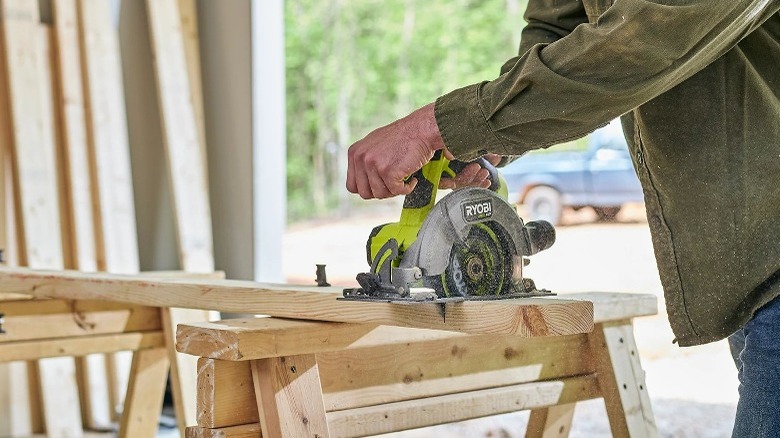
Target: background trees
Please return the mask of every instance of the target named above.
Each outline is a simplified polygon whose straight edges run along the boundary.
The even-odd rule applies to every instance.
[[[357,198],[347,194],[344,185],[346,170],[346,151],[349,145],[376,127],[387,123],[455,88],[496,77],[503,62],[516,54],[526,0],[285,0],[286,32],[288,179],[288,218],[295,220],[340,211],[345,214]]]

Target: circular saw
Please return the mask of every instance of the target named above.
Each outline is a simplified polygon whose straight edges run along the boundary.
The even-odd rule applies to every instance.
[[[441,176],[453,177],[469,163],[447,160],[440,151],[429,162],[412,176],[418,180],[415,189],[405,198],[401,218],[398,222],[378,226],[371,232],[366,247],[369,271],[356,275],[360,288],[344,289],[343,299],[408,303],[423,302],[447,303],[455,301],[497,299],[552,295],[549,291],[537,288],[532,280],[523,277],[523,267],[529,263],[528,257],[550,247],[555,242],[555,229],[546,221],[523,222],[514,209],[506,200],[506,187],[496,168],[483,158],[477,161],[490,172],[491,187],[487,189],[471,187],[454,190],[435,203],[437,190]]]

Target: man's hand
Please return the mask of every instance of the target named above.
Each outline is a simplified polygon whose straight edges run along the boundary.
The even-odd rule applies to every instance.
[[[348,168],[346,186],[351,193],[359,193],[363,199],[386,198],[410,193],[416,185],[416,180],[403,181],[409,176],[418,170],[430,160],[436,150],[443,149],[444,145],[436,123],[433,102],[396,121],[373,131],[350,147],[348,153]]]
[[[488,170],[483,168],[477,163],[470,163],[452,178],[448,177],[442,177],[439,184],[440,189],[454,189],[464,187],[479,187],[486,188],[490,187],[489,174]],[[483,157],[495,166],[500,162],[502,156],[495,154],[488,154]],[[453,157],[447,157],[451,159]]]

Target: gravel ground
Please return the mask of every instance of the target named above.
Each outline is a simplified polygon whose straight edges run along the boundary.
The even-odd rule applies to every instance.
[[[641,206],[631,206],[620,213],[617,224],[594,224],[595,214],[588,209],[566,213],[563,224],[557,228],[558,236],[556,244],[549,250],[532,257],[526,272],[540,286],[562,294],[569,292],[596,291],[650,293],[659,297],[659,316],[636,319],[635,332],[660,435],[664,437],[729,437],[733,422],[737,397],[736,372],[725,342],[683,349],[672,343],[673,336],[666,320],[660,283],[653,256],[649,232]],[[347,220],[313,222],[292,226],[284,237],[283,270],[289,283],[310,283],[314,281],[315,263],[326,263],[329,281],[335,285],[353,285],[355,273],[366,270],[365,241],[371,229],[376,225],[397,220],[400,207],[390,202],[374,201],[371,215],[355,215]],[[517,413],[386,435],[384,437],[521,437],[529,414]],[[595,437],[610,436],[602,400],[578,403],[573,424],[572,437]]]

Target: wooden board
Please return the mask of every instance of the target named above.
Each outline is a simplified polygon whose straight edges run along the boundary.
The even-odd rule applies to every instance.
[[[329,438],[330,434],[324,409],[322,390],[316,358],[313,354],[255,360],[251,362],[254,389],[260,420],[262,435],[270,437],[308,437]]]
[[[72,265],[66,267],[90,272],[97,270],[95,231],[93,216],[93,190],[90,172],[84,94],[81,71],[81,54],[79,45],[77,0],[52,0],[52,8],[54,27],[55,60],[56,82],[56,101],[61,117],[61,137],[63,181],[66,209],[70,229],[66,231],[71,237],[71,255]]]
[[[549,380],[592,373],[592,365],[587,357],[588,343],[586,335],[581,335],[543,339],[526,339],[508,336],[478,335],[457,338],[375,346],[317,354],[326,411],[342,410],[427,397],[448,393],[463,392],[543,380]],[[252,393],[247,384],[250,368],[246,361],[236,362],[200,358],[198,392],[198,426],[211,428],[250,423],[257,420],[257,411],[251,408]]]
[[[214,270],[210,209],[203,153],[191,89],[180,13],[178,7],[178,0],[148,0],[147,5],[153,55],[155,60],[155,72],[164,141],[169,165],[172,191],[173,209],[177,231],[181,263],[185,272],[210,272]]]
[[[361,325],[276,318],[243,318],[178,325],[177,346],[178,351],[196,356],[225,360],[248,360],[268,357],[359,348],[377,345],[399,344],[465,336],[461,333],[432,330],[410,330],[406,328],[365,324]],[[561,296],[566,298],[593,302],[595,321],[623,320],[657,313],[656,297],[652,295],[608,293],[578,293]]]
[[[45,339],[55,339],[76,336],[84,336],[143,331],[162,331],[159,309],[155,308],[103,302],[52,300],[27,300],[25,301],[0,303],[0,313],[5,313],[5,326],[6,333],[0,336],[0,343]]]
[[[192,84],[191,79],[200,80],[199,67],[187,61],[187,55],[194,59],[197,51],[197,39],[185,37],[183,16],[179,9],[179,0],[147,0],[147,9],[162,130],[168,164],[174,215],[181,268],[185,271],[205,273],[214,271],[213,241],[207,179],[206,175],[205,138],[202,121],[202,108],[195,108],[202,105],[199,89]],[[211,319],[208,313],[195,310],[171,309],[163,313],[171,340],[172,390],[180,428],[195,424],[196,397],[195,393],[196,363],[193,357],[178,355],[173,347],[175,339],[175,328],[178,324]],[[194,14],[194,4],[182,2],[188,12],[188,30],[198,29]]]
[[[56,156],[54,102],[49,29],[40,25],[38,3],[20,0],[3,0],[2,10],[11,128],[11,144],[14,158],[16,230],[19,244],[18,260],[22,264],[36,268],[62,269],[64,265],[58,185],[58,170],[54,160]],[[34,391],[40,394],[46,430],[50,436],[72,436],[81,433],[81,422],[75,373],[75,364],[71,358],[43,359],[37,369],[43,391]]]
[[[51,113],[51,83],[44,71],[48,67],[46,35],[40,34],[37,4],[20,0],[4,0],[2,4],[4,20],[3,24],[6,47],[10,111],[12,126],[12,145],[17,183],[19,194],[16,198],[17,229],[23,254],[19,254],[19,263],[36,268],[61,269],[63,265],[61,241],[53,124],[53,117]]]
[[[254,390],[252,370],[249,362],[231,362],[200,358],[198,362],[197,387],[197,426],[209,428],[226,427],[250,423],[258,422],[259,418]]]
[[[158,421],[163,403],[165,383],[168,375],[169,365],[168,353],[166,347],[136,351],[134,355],[123,414],[120,426],[119,437],[152,437],[156,435],[158,428]]]
[[[199,140],[202,156],[207,158],[206,147],[205,122],[203,96],[198,19],[196,0],[178,0],[185,55],[186,59],[191,100],[199,135]],[[208,188],[208,165],[204,159],[204,177]]]
[[[564,438],[569,436],[576,403],[562,405],[536,409],[531,412],[526,432],[526,438]]]
[[[165,347],[163,331],[156,332],[143,332],[103,335],[85,336],[32,341],[0,343],[0,357],[4,361],[28,360],[63,357],[80,356],[96,353],[106,353],[130,350],[138,350],[157,347]],[[55,390],[57,385],[52,386]]]
[[[187,307],[238,313],[256,313],[289,318],[390,325],[478,333],[512,334],[525,337],[564,335],[586,333],[593,329],[593,306],[591,302],[550,298],[467,302],[446,304],[446,319],[442,317],[439,306],[432,304],[413,305],[357,302],[336,300],[341,294],[338,289],[285,285],[274,285],[232,280],[178,280],[104,274],[88,274],[70,271],[40,271],[4,268],[0,270],[0,292],[26,293],[38,297],[104,300],[162,307]]]
[[[594,375],[586,375],[556,381],[536,382],[457,394],[453,394],[408,401],[328,413],[328,423],[333,436],[344,437],[359,437],[459,421],[493,415],[589,399],[598,397],[598,384]]]
[[[599,378],[599,385],[603,394],[612,433],[615,436],[648,437],[657,437],[658,433],[645,380],[645,373],[641,366],[638,352],[633,335],[633,326],[630,320],[604,323],[597,325],[590,337],[591,352]]]
[[[139,271],[139,254],[127,122],[118,35],[114,25],[109,2],[102,0],[78,0],[77,11],[79,26],[79,49],[81,53],[81,71],[84,93],[90,177],[92,183],[93,219],[95,226],[97,264],[98,270],[117,273],[135,273]],[[111,409],[122,404],[129,377],[130,367],[129,353],[121,353],[105,359],[109,381],[108,396]]]
[[[98,270],[117,273],[135,273],[139,271],[139,261],[133,192],[123,85],[117,32],[112,23],[108,2],[101,0],[80,0],[78,11],[81,34],[79,39],[82,56],[82,71],[85,89],[87,116],[87,137],[90,147],[90,158],[91,176],[96,188],[94,219],[97,231]]]
[[[200,427],[189,427],[186,429],[185,438],[262,438],[261,427],[259,423],[254,423],[215,429]]]

